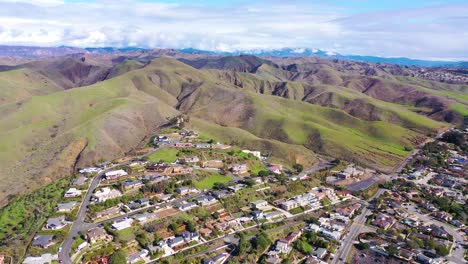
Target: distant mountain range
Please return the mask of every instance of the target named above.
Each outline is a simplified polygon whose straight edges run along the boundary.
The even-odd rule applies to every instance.
[[[190,48],[174,50],[184,53],[193,54],[220,55],[253,55],[261,57],[318,57],[332,59],[344,59],[351,60],[374,63],[385,63],[406,66],[437,67],[451,67],[468,68],[468,62],[464,61],[438,61],[413,59],[402,57],[394,58],[390,58],[374,56],[350,55],[343,55],[338,53],[316,49],[304,48],[286,48],[270,50],[251,50],[228,52],[202,50]],[[38,47],[16,46],[4,46],[0,45],[0,57],[35,58],[39,58],[55,56],[63,56],[72,54],[87,53],[108,54],[151,51],[150,49],[135,47],[125,47],[121,48],[111,47],[85,48],[80,48],[64,46],[56,47]]]
[[[468,68],[468,62],[458,61],[442,61],[422,60],[406,58],[405,57],[391,58],[372,56],[350,55],[343,55],[338,53],[316,49],[302,48],[287,48],[271,50],[251,50],[231,52],[222,52],[198,50],[189,48],[191,49],[181,49],[180,52],[191,53],[211,54],[230,55],[253,55],[262,57],[309,57],[314,56],[333,59],[344,59],[374,63],[384,63],[408,66],[435,67],[459,67]]]

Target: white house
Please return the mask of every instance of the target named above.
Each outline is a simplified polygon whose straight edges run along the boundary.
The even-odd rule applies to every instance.
[[[112,224],[112,228],[114,228],[116,230],[122,230],[131,227],[132,224],[134,220],[130,218],[119,221],[117,221]]]
[[[261,156],[261,152],[259,151],[243,150],[241,151],[244,153],[250,154],[258,158],[259,159],[263,158]]]
[[[259,200],[252,202],[251,205],[253,208],[258,209],[265,207],[269,206],[268,205],[268,202],[264,200]]]
[[[98,191],[94,194],[96,202],[102,202],[107,200],[110,199],[116,198],[122,196],[122,194],[120,191],[113,189],[108,188],[110,187],[105,187]]]
[[[68,198],[72,197],[76,197],[81,196],[82,192],[82,191],[75,188],[71,188],[65,193],[64,197]]]
[[[105,178],[108,180],[116,179],[120,177],[128,175],[128,174],[125,170],[119,169],[121,170],[108,171],[110,172],[105,173]]]

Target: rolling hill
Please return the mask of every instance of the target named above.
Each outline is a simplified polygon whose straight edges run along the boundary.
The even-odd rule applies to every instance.
[[[287,164],[301,163],[308,166],[316,161],[316,153],[348,160],[384,171],[389,171],[408,154],[403,147],[415,145],[447,126],[463,124],[468,111],[465,85],[444,84],[402,76],[403,68],[345,61],[333,61],[317,58],[259,58],[252,56],[237,56],[184,55],[170,50],[163,54],[174,54],[174,58],[160,57],[162,52],[131,52],[127,54],[86,56],[85,61],[70,57],[36,60],[4,68],[0,73],[0,165],[3,169],[0,173],[0,200],[5,203],[7,195],[19,193],[72,172],[75,167],[89,165],[102,158],[111,159],[121,156],[139,145],[170,119],[182,114],[190,117],[188,126],[208,136],[220,141],[272,153],[272,159]]]

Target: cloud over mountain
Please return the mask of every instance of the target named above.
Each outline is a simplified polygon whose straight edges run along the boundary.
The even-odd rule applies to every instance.
[[[386,56],[404,56],[418,58],[466,59],[468,40],[468,4],[446,4],[442,6],[432,6],[387,10],[374,10],[366,11],[332,5],[335,1],[325,2],[329,4],[314,4],[309,1],[264,1],[252,3],[222,1],[218,4],[208,4],[197,1],[181,1],[183,3],[147,1],[78,1],[64,2],[56,0],[26,1],[0,1],[0,44],[52,46],[64,45],[85,47],[110,46],[126,46],[180,48],[190,47],[207,50],[227,51],[262,48],[303,47],[320,48],[347,54],[360,54]]]

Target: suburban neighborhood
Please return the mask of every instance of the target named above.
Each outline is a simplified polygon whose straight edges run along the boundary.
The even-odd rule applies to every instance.
[[[46,220],[41,231],[34,236],[23,263],[107,263],[120,257],[127,263],[366,263],[466,263],[467,211],[467,177],[468,151],[466,144],[467,130],[450,130],[437,139],[422,146],[391,176],[344,161],[324,159],[319,167],[306,171],[299,163],[292,167],[269,161],[268,154],[215,141],[193,131],[171,128],[157,134],[149,144],[151,151],[146,154],[114,161],[104,161],[92,167],[80,168],[64,192],[62,201],[56,204],[56,213]],[[0,263],[8,263],[8,255],[1,255]]]

